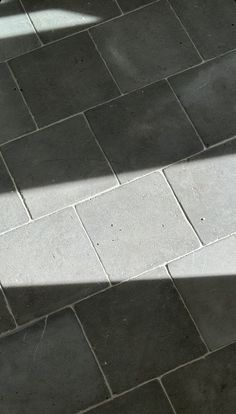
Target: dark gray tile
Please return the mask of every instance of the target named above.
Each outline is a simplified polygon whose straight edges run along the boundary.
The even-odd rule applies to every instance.
[[[91,196],[117,184],[117,182],[85,121],[81,115],[75,117],[47,128],[9,144],[3,147],[3,153],[13,176],[23,195],[33,217],[37,217],[67,206],[80,200]]]
[[[234,0],[224,0],[223,4],[221,0],[191,0],[170,0],[171,3],[190,35],[200,52],[207,59],[213,57],[236,47],[236,9]]]
[[[78,300],[108,285],[106,277],[98,260],[81,226],[75,213],[71,208],[36,221],[6,234],[0,237],[0,256],[1,270],[0,280],[16,319],[20,324],[53,311]]]
[[[79,31],[121,14],[115,0],[64,0],[47,0],[42,2],[41,0],[23,0],[23,3],[42,41],[46,43]]]
[[[142,6],[147,5],[145,4],[151,3],[152,0],[118,0],[118,2],[120,6],[124,12],[130,11]]]
[[[0,340],[0,362],[1,366],[0,391],[1,412],[5,414],[39,414],[43,413],[54,414],[74,413],[106,399],[107,391],[101,374],[75,317],[72,311],[66,310],[48,318],[46,322],[42,321],[20,332]]]
[[[6,332],[14,328],[15,326],[15,324],[11,315],[8,309],[1,287],[0,288],[0,333]]]
[[[163,177],[158,173],[154,173],[88,201],[77,205],[77,210],[112,281],[117,282],[123,280],[182,255],[193,250],[199,246],[197,239],[182,214]]]
[[[162,268],[150,272],[141,277],[115,287],[105,292],[95,296],[77,305],[76,310],[101,365],[114,393],[118,393],[163,373],[204,353],[205,349],[195,328],[163,267]]]
[[[157,381],[152,382],[147,384],[112,400],[112,401],[90,411],[88,413],[95,414],[148,414],[173,414],[173,413],[161,387]]]
[[[165,0],[160,1],[135,12],[122,17],[113,21],[92,29],[91,32],[103,56],[107,62],[117,81],[122,91],[129,91],[165,77],[176,72],[198,63],[200,60],[189,39]]]
[[[170,167],[165,170],[166,175],[189,218],[204,243],[208,243],[217,239],[228,235],[236,231],[236,219],[235,215],[236,205],[235,179],[236,157],[236,139],[207,151],[187,161],[176,164]]]
[[[235,103],[236,85],[235,81],[236,73],[236,52],[233,52],[195,68],[189,70],[184,73],[171,78],[170,81],[175,91],[207,146],[217,143],[236,134],[236,110]]]
[[[29,220],[25,209],[19,197],[16,192],[11,179],[10,178],[1,158],[0,156],[0,233],[8,230],[17,226],[25,223]]]
[[[228,344],[236,340],[236,304],[235,300],[236,294],[236,235],[206,247],[170,264],[169,269],[173,278],[200,330],[209,347],[214,348]]]
[[[6,65],[3,62],[0,66],[0,88],[1,92],[0,97],[0,144],[24,134],[25,133],[33,131],[35,128],[35,126],[27,108],[26,107],[13,79],[12,78]]]
[[[81,111],[119,95],[118,91],[106,68],[87,33],[80,33],[20,57],[11,61],[10,64],[21,87],[28,103],[39,125],[43,126]]]
[[[86,115],[102,147],[119,177],[120,181],[124,182],[147,173],[155,170],[201,150],[202,146],[196,135],[196,134],[176,100],[167,83],[163,82],[159,82],[143,89],[137,91],[87,112]]]
[[[183,414],[231,414],[235,411],[236,401],[236,344],[214,353],[201,360],[174,372],[163,379],[164,384],[177,412]]]
[[[32,25],[29,20],[27,16],[24,12],[18,0],[12,0],[8,1],[6,0],[1,2],[1,26],[0,49],[0,62],[13,57],[20,55],[40,46],[40,43],[37,37]]]

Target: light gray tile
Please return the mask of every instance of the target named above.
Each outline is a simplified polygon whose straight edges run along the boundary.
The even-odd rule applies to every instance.
[[[236,178],[235,174],[236,162],[236,140],[232,140],[227,144],[217,147],[187,161],[171,166],[165,170],[166,175],[183,207],[191,221],[204,243],[210,242],[236,231],[236,218],[235,214],[236,206]]]
[[[77,206],[79,214],[112,280],[117,281],[130,277],[181,255],[198,247],[198,242],[192,230],[185,220],[164,179],[158,172],[147,176]]]
[[[209,347],[214,348],[228,344],[236,340],[236,304],[235,300],[236,294],[236,235],[206,247],[170,264],[169,269],[173,278],[200,330]]]
[[[107,286],[107,279],[97,258],[81,226],[75,213],[71,208],[64,211],[39,220],[4,235],[0,239],[0,256],[1,270],[0,280],[18,322],[23,323],[76,301],[102,288]]]

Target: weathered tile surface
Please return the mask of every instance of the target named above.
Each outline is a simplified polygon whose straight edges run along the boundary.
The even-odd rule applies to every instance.
[[[187,36],[165,0],[160,1],[128,15],[92,29],[91,32],[101,52],[117,81],[122,91],[129,91],[165,77],[176,72],[198,63],[200,59]]]
[[[217,147],[187,161],[179,163],[166,169],[165,172],[176,194],[188,216],[204,243],[212,241],[236,231],[236,219],[235,215],[236,203],[236,190],[235,192],[236,180],[235,172],[236,164],[236,139]]]
[[[176,93],[207,146],[217,143],[236,134],[236,109],[235,105],[236,85],[235,81],[236,73],[236,52],[232,52],[224,56],[211,61],[193,69],[187,71],[170,79],[170,81]]]
[[[161,387],[156,380],[137,389],[127,393],[99,407],[88,412],[91,414],[119,414],[123,413],[128,414],[173,414],[169,404],[161,388]]]
[[[18,322],[23,323],[50,312],[84,297],[108,285],[103,271],[77,218],[72,208],[64,211],[47,217],[11,232],[0,237],[0,256],[1,270],[0,280]]]
[[[204,353],[205,349],[195,328],[164,269],[160,269],[148,273],[141,277],[120,285],[79,304],[76,310],[114,393],[118,393],[163,373]]]
[[[86,115],[93,130],[114,169],[122,182],[129,180],[155,170],[201,150],[202,146],[194,130],[176,100],[168,85],[164,82],[159,82],[94,109],[88,111]]]
[[[158,173],[154,173],[89,201],[78,205],[77,210],[96,248],[111,279],[117,281],[133,276],[188,252],[198,247],[198,242],[192,230],[184,218],[163,177]]]
[[[28,110],[25,105],[18,89],[6,65],[3,62],[0,66],[0,133],[0,144],[1,144],[26,133],[34,130],[35,128],[33,121],[30,116]]]
[[[234,344],[186,367],[182,368],[171,374],[164,379],[164,384],[177,412],[183,414],[214,414],[218,413],[230,414],[234,412],[236,404],[236,345]]]
[[[104,64],[98,54],[92,41],[87,33],[81,33],[50,45],[20,57],[11,61],[11,66],[20,85],[23,90],[24,95],[39,125],[43,126],[56,121],[117,96],[119,93]]]
[[[7,145],[3,147],[2,151],[14,178],[23,195],[33,217],[37,217],[67,206],[80,200],[91,196],[113,186],[117,185],[117,182],[84,119],[80,115],[68,120],[37,132]]]
[[[45,43],[55,40],[87,28],[103,21],[114,17],[120,14],[120,12],[115,0],[64,0],[47,0],[43,2],[40,0],[23,0],[23,3],[41,39]]]
[[[108,394],[101,374],[75,317],[73,313],[67,310],[49,317],[46,324],[42,321],[18,333],[1,340],[0,345],[1,374],[0,379],[0,396],[1,412],[5,414],[11,413],[18,414],[39,414],[43,413],[54,414],[74,413],[89,406],[104,400]]]
[[[234,1],[230,0],[224,0],[224,3],[220,0],[195,0],[191,1],[187,0],[170,0],[171,3],[178,15],[191,36],[195,44],[202,54],[207,59],[213,57],[232,49],[236,48],[236,9]]]

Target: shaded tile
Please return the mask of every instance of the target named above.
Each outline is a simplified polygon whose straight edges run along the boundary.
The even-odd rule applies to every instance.
[[[22,0],[30,17],[42,41],[46,43],[79,31],[108,19],[121,14],[115,0],[64,0],[47,0],[43,2],[40,0],[34,0],[34,3],[30,0]]]
[[[1,274],[0,279],[5,292],[18,323],[23,323],[50,312],[84,297],[107,286],[107,280],[91,246],[73,210],[68,209],[37,221],[33,223],[15,230],[0,237],[0,252]]]
[[[236,134],[236,111],[235,102],[236,86],[235,82],[236,72],[236,52],[216,59],[210,62],[189,70],[184,73],[171,78],[170,82],[179,98],[199,132],[204,141],[207,146],[217,143]]]
[[[228,344],[236,340],[236,304],[235,300],[236,294],[236,236],[231,237],[206,247],[170,264],[169,269],[174,280],[199,328],[210,348],[214,348]]]
[[[206,59],[213,57],[236,47],[236,10],[234,1],[230,0],[224,0],[224,3],[220,0],[195,0],[191,1],[187,0],[170,0],[171,3],[197,47]]]
[[[93,242],[112,281],[119,281],[138,274],[190,251],[199,246],[194,234],[184,218],[176,202],[162,176],[157,172],[81,204],[77,205],[77,210]]]
[[[1,92],[0,97],[0,144],[24,134],[25,133],[33,131],[35,128],[35,126],[19,92],[14,81],[13,80],[6,65],[3,62],[0,66],[0,88]]]
[[[20,57],[11,61],[10,64],[21,87],[28,103],[39,125],[43,126],[81,111],[119,95],[118,91],[106,68],[87,33],[81,33],[60,41]]]
[[[1,287],[0,288],[0,333],[2,333],[10,330],[14,328],[15,326],[15,324],[11,315],[9,311],[8,310],[7,306]]]
[[[29,20],[27,16],[24,12],[18,0],[2,0],[1,3],[1,26],[0,49],[0,62],[13,57],[20,55],[40,46],[40,43],[37,37],[32,25]]]
[[[214,414],[218,413],[231,414],[235,411],[236,401],[236,344],[214,353],[205,358],[190,365],[182,368],[163,378],[164,384],[177,412],[183,414]]]
[[[117,174],[122,183],[129,180],[155,170],[201,150],[202,146],[199,141],[194,130],[190,124],[166,82],[159,82],[150,86],[132,93],[109,103],[88,111],[86,115],[94,132]]]
[[[152,382],[147,384],[112,400],[112,401],[90,411],[88,411],[92,414],[119,414],[123,413],[128,414],[142,414],[146,413],[151,414],[173,414],[173,413],[161,387],[157,381]]]
[[[236,159],[235,155],[236,151],[236,140],[232,140],[226,144],[219,146],[187,161],[171,166],[165,170],[166,175],[183,207],[196,230],[205,244],[222,237],[229,235],[236,230],[236,222],[235,211],[236,207],[235,178]]]
[[[0,213],[1,211],[0,218],[0,232],[3,232],[20,225],[25,223],[29,221],[27,214],[23,205],[19,197],[16,192],[11,179],[10,178],[1,158],[0,159]]]
[[[44,412],[50,414],[74,413],[81,409],[104,400],[107,396],[107,391],[101,374],[75,317],[71,311],[66,310],[48,318],[46,322],[42,321],[20,332],[2,339],[0,343],[0,360],[1,366],[0,391],[1,411],[5,413],[24,414],[33,413],[38,414]]]
[[[145,4],[151,3],[151,0],[118,0],[118,2],[120,6],[124,12],[130,11],[142,6],[147,5]]]
[[[90,30],[103,56],[107,62],[119,85],[122,91],[129,91],[165,77],[176,72],[198,63],[200,59],[187,36],[165,0],[160,1],[147,7]]]
[[[195,328],[164,269],[162,268],[148,273],[141,277],[115,287],[78,304],[76,310],[101,365],[114,393],[118,393],[163,373],[204,353],[205,349]]]
[[[57,124],[16,141],[3,147],[3,154],[14,177],[16,182],[20,189],[33,216],[36,217],[56,210],[67,206],[80,200],[91,196],[117,184],[117,182],[85,121],[82,116],[78,116]]]

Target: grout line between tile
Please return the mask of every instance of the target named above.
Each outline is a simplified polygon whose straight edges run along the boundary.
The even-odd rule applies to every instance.
[[[26,10],[24,5],[22,1],[23,0],[19,0],[19,2],[29,22],[32,27],[35,34],[40,44],[41,47],[43,44],[34,25],[32,20],[30,16]]]
[[[103,149],[98,140],[90,125],[89,121],[86,116],[84,112],[82,115],[96,143],[103,155],[103,156],[105,159],[116,180],[118,185],[121,185],[121,183],[109,160]]]
[[[79,215],[74,205],[74,207],[73,208],[77,218],[91,246],[101,266],[109,284],[111,287],[111,282],[107,272],[104,266],[100,256],[95,248],[94,244],[89,236],[89,235]]]
[[[13,71],[11,68],[9,63],[7,61],[6,63],[7,67],[17,88],[26,107],[30,115],[37,131],[39,128],[36,121],[34,116],[24,96]],[[35,131],[30,131],[33,132]]]
[[[176,18],[180,24],[185,33],[189,39],[195,50],[202,62],[204,62],[204,59],[200,52],[196,46],[187,30],[179,17],[169,0],[166,0],[169,6]]]
[[[93,355],[99,369],[102,375],[106,386],[109,392],[111,398],[113,395],[112,390],[103,370],[97,357],[90,342],[85,330],[81,321],[74,308],[75,307],[71,307],[72,310],[76,318],[81,329],[89,347]]]
[[[122,9],[119,4],[119,1],[118,0],[114,0],[117,6],[117,7],[119,10],[122,16],[124,13]]]
[[[173,414],[177,414],[177,413],[168,394],[162,382],[161,378],[158,379],[158,380],[163,391],[166,397],[173,412]]]
[[[168,265],[165,265],[165,268],[174,287],[177,292],[178,295],[192,322],[195,327],[196,331],[197,331],[202,342],[204,344],[207,351],[208,352],[210,352],[210,350],[195,320],[191,313],[191,311],[189,310],[187,305],[183,297],[176,284],[174,279],[171,274],[169,270]]]
[[[123,93],[120,88],[114,76],[107,63],[99,49],[94,38],[93,38],[92,34],[89,29],[88,32],[87,30],[88,34],[96,50],[106,68],[106,69],[108,72],[113,81],[116,86],[118,91],[119,91],[121,97],[123,94]]]
[[[27,222],[31,222],[32,221],[32,217],[30,212],[25,202],[24,198],[20,192],[12,175],[6,162],[2,153],[0,151],[0,158],[2,161],[12,182],[13,185],[16,193],[18,197],[21,202],[26,213],[29,221]],[[25,225],[29,223],[23,223],[20,227]],[[1,236],[1,232],[0,234]]]
[[[15,328],[19,327],[18,326],[18,325],[13,312],[9,302],[2,285],[0,281],[0,289],[2,292],[5,302],[7,309],[13,320],[15,325]],[[12,331],[10,330],[6,332],[10,333]]]
[[[193,226],[184,209],[181,203],[178,199],[176,195],[163,170],[160,171],[160,172],[164,179],[174,198],[182,213],[186,221],[192,230],[196,237],[198,241],[201,246],[203,245],[203,242],[200,237],[198,233]]]

